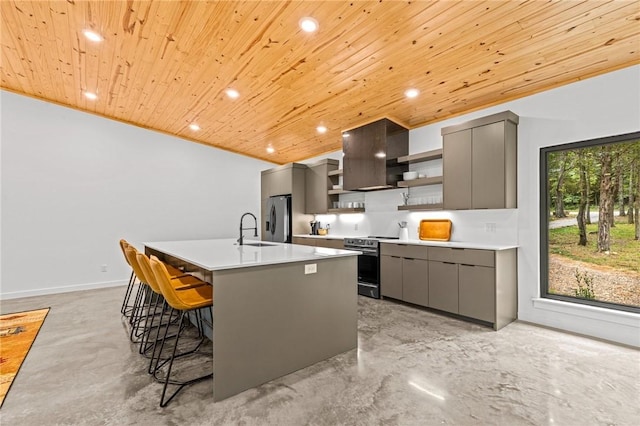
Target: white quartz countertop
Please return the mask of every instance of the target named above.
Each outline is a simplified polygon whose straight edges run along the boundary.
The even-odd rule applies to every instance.
[[[235,239],[211,239],[206,240],[169,241],[159,242],[145,242],[144,246],[172,256],[207,270],[212,271],[305,261],[314,261],[334,257],[356,256],[361,253],[356,251],[297,245],[284,243],[266,242],[245,239],[243,246],[238,245]],[[250,245],[257,243],[266,244],[260,247]]]
[[[468,242],[454,241],[450,241],[446,242],[421,240],[414,239],[403,241],[396,239],[381,239],[380,242],[387,243],[404,244],[428,246],[440,247],[461,248],[475,249],[496,250],[496,251],[516,248],[519,246],[515,244],[487,243]],[[368,238],[365,236],[351,236],[329,235],[324,236],[316,235],[298,234],[293,237],[301,237],[323,239],[340,239],[349,238]]]
[[[417,240],[408,240],[404,241],[396,240],[379,240],[383,243],[403,244],[412,245],[430,246],[437,247],[460,248],[475,249],[494,250],[496,251],[516,248],[519,246],[512,244],[486,243],[460,242],[451,241],[445,242],[439,241]]]
[[[334,235],[330,234],[324,235],[299,234],[295,234],[297,235],[293,235],[293,237],[309,238],[318,239],[329,239],[342,240],[346,238],[349,238],[349,236]],[[361,238],[363,237],[358,237]]]

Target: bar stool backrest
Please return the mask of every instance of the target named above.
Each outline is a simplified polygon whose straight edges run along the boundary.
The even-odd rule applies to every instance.
[[[149,285],[147,277],[144,271],[141,269],[137,260],[137,254],[139,253],[137,249],[130,245],[125,248],[125,254],[131,266],[139,280]]]
[[[152,270],[149,258],[144,254],[138,251],[136,254],[136,259],[138,266],[141,270],[147,279],[147,283],[156,294],[162,294],[162,291]]]
[[[125,240],[124,239],[120,239],[119,243],[124,256],[127,263],[131,266],[130,262],[126,255],[125,248],[131,245]]]
[[[167,303],[173,308],[179,310],[188,310],[193,307],[184,303],[183,303],[176,293],[176,291],[172,285],[170,276],[164,264],[155,256],[151,256],[150,261],[151,267],[157,283]]]

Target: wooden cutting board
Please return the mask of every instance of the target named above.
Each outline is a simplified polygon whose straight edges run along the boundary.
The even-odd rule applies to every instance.
[[[451,235],[452,223],[450,219],[422,219],[418,229],[418,235],[420,240],[443,241],[449,241]]]

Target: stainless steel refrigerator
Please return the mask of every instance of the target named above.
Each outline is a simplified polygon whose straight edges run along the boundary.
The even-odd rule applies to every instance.
[[[264,219],[264,236],[263,240],[270,241],[291,243],[292,216],[291,213],[291,195],[271,196],[267,201],[267,215]]]

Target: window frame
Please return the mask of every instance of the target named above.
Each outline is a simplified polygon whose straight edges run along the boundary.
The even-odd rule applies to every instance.
[[[640,307],[626,305],[596,300],[578,298],[573,296],[553,294],[549,293],[549,249],[548,245],[549,235],[549,201],[547,196],[549,192],[548,183],[548,153],[567,151],[578,148],[584,148],[637,140],[640,140],[640,131],[617,135],[598,138],[564,144],[545,147],[540,148],[540,177],[539,199],[540,213],[540,298],[568,302],[576,304],[593,306],[621,311],[640,313]]]

